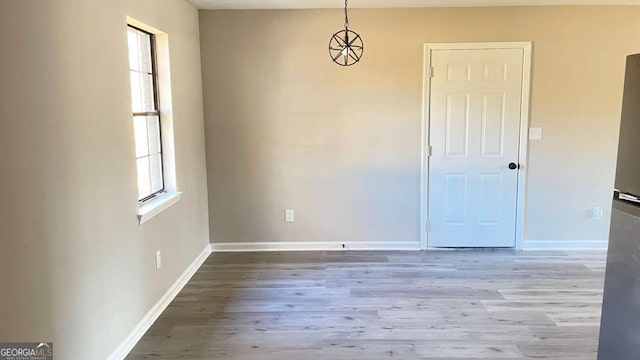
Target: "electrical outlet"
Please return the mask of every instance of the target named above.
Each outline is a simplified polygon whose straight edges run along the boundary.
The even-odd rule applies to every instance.
[[[286,209],[285,212],[285,221],[288,222],[294,222],[295,220],[295,215],[294,210],[290,209]]]
[[[601,207],[594,207],[592,210],[592,219],[598,220],[603,218],[603,208]]]
[[[158,269],[160,268],[162,264],[161,252],[162,251],[158,250],[155,255],[156,263],[156,269]]]

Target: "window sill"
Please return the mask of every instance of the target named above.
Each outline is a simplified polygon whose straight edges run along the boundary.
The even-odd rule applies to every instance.
[[[180,192],[173,192],[169,193],[166,193],[138,207],[138,216],[139,225],[141,225],[172,205],[179,201],[182,193]]]

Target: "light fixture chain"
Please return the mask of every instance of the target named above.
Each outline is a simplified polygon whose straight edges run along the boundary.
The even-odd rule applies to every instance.
[[[349,25],[348,12],[348,0],[345,0],[345,6],[344,10],[345,18],[345,29],[348,29]]]

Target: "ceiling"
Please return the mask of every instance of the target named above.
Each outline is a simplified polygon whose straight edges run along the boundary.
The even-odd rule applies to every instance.
[[[640,5],[640,0],[349,0],[349,6],[353,8],[380,8],[403,7],[456,7],[501,6],[529,6],[552,5]],[[307,9],[330,8],[340,8],[344,6],[343,0],[187,0],[199,9]]]

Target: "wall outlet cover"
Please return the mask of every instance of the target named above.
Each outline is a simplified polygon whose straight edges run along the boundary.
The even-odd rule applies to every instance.
[[[156,269],[158,269],[160,268],[162,264],[161,252],[162,251],[158,250],[155,255],[156,263]]]
[[[592,210],[592,218],[596,220],[602,219],[603,217],[603,208],[601,207],[594,207]]]
[[[294,222],[295,220],[295,214],[294,210],[290,209],[286,209],[285,212],[285,221],[288,222]]]

